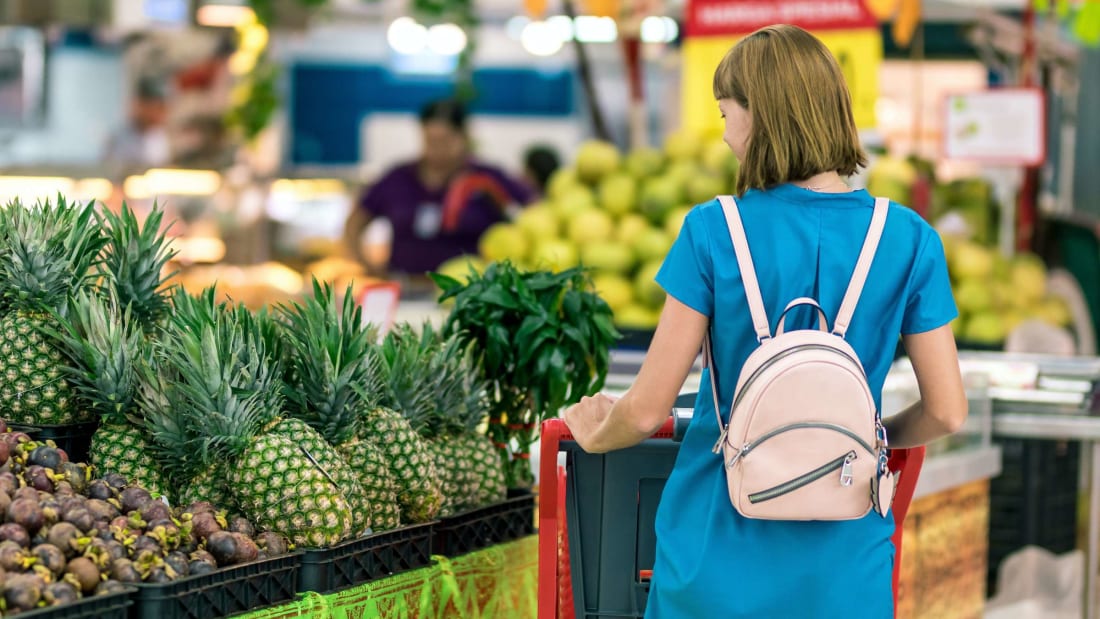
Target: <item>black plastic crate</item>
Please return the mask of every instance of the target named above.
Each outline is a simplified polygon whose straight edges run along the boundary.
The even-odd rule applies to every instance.
[[[165,584],[138,584],[130,619],[215,619],[255,610],[294,600],[298,591],[298,580],[302,556],[301,552],[226,568],[207,574],[189,577]]]
[[[129,609],[133,603],[130,589],[121,592],[87,597],[73,603],[54,607],[49,607],[12,615],[3,615],[23,619],[127,619]]]
[[[535,534],[534,513],[534,495],[528,490],[509,489],[509,498],[501,502],[443,518],[435,525],[433,546],[434,554],[453,557]]]
[[[988,590],[994,594],[997,583],[997,571],[1006,556],[1026,546],[1035,545],[1060,554],[1077,548],[1077,517],[1080,444],[1076,442],[1032,439],[996,439],[1002,451],[1002,473],[990,481],[989,549],[988,554]]]
[[[76,424],[56,425],[9,424],[9,428],[14,431],[24,432],[36,441],[44,442],[48,440],[54,442],[58,448],[64,450],[72,462],[89,463],[89,452],[92,436],[98,427],[98,422]]]
[[[300,591],[314,591],[320,593],[328,593],[341,590],[381,578],[427,566],[431,563],[433,523],[425,523],[379,533],[363,538],[346,542],[332,548],[304,551],[298,582]]]

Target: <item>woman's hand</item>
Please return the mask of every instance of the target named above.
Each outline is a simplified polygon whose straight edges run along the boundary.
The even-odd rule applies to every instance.
[[[587,452],[592,453],[600,453],[605,452],[592,443],[601,425],[607,420],[616,399],[601,393],[591,397],[585,396],[579,402],[565,410],[562,417],[579,446]]]

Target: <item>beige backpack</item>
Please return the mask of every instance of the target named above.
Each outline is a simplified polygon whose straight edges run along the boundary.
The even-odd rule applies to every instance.
[[[894,477],[887,469],[887,441],[862,364],[844,338],[868,274],[886,219],[889,200],[877,198],[867,236],[831,332],[821,306],[806,296],[790,302],[779,319],[776,334],[772,335],[738,208],[732,196],[719,197],[732,240],[759,345],[742,366],[732,404],[729,425],[723,424],[719,409],[716,374],[709,331],[704,343],[704,357],[709,373],[721,435],[713,450],[723,457],[730,499],[736,511],[748,518],[783,520],[844,520],[864,517],[873,507],[885,518],[894,496]],[[802,304],[817,308],[818,329],[783,331],[786,312]]]

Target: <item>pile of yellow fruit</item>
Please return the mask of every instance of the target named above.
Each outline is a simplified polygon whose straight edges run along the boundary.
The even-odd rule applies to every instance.
[[[655,327],[666,295],[653,280],[691,207],[732,191],[737,171],[737,160],[721,140],[683,132],[669,135],[662,149],[645,148],[623,153],[610,143],[591,140],[580,145],[572,166],[560,169],[550,180],[544,200],[521,210],[513,221],[494,225],[481,237],[478,259],[462,257],[443,265],[439,271],[458,278],[467,272],[469,263],[478,268],[484,263],[507,259],[523,268],[560,270],[580,265],[591,268],[595,289],[611,307],[618,327],[647,330]]]
[[[986,345],[997,345],[1003,342],[1009,333],[1025,320],[1038,320],[1058,327],[1068,327],[1071,323],[1071,314],[1064,300],[1048,294],[1046,289],[1047,275],[1045,266],[1041,259],[1033,254],[1023,253],[1007,259],[995,249],[986,247],[970,240],[944,235],[943,239],[955,300],[961,316],[952,323],[952,328],[958,340]]]

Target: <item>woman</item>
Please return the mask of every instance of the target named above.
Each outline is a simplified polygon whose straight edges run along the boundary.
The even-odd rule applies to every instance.
[[[836,61],[817,39],[797,27],[779,25],[761,29],[731,48],[715,72],[713,90],[725,123],[724,139],[741,162],[737,199],[769,316],[779,316],[785,302],[800,296],[816,297],[831,316],[837,311],[870,223],[874,200],[865,190],[852,191],[843,181],[865,163],[851,111],[850,96]],[[873,512],[858,520],[795,522],[744,518],[731,506],[721,459],[710,451],[719,435],[707,376],[703,378],[692,420],[663,493],[656,520],[657,553],[646,617],[655,618],[879,619],[893,616],[891,584],[893,520]],[[593,453],[633,446],[654,432],[666,420],[712,320],[720,402],[730,402],[741,366],[757,344],[737,263],[721,206],[715,201],[693,208],[657,277],[668,298],[645,362],[632,388],[617,402],[605,396],[590,397],[565,412],[565,419],[581,447]],[[917,446],[956,431],[965,420],[968,409],[949,322],[956,317],[942,246],[936,232],[908,208],[891,203],[883,236],[846,338],[864,364],[877,405],[900,333],[917,375],[922,401],[885,421],[891,447]],[[808,311],[795,327],[811,327]]]
[[[532,199],[532,190],[496,168],[476,162],[472,158],[466,124],[466,111],[460,103],[447,99],[427,104],[420,112],[423,145],[419,160],[399,165],[385,173],[370,189],[350,217],[346,227],[346,240],[354,254],[358,254],[360,234],[371,219],[387,218],[393,230],[392,245],[388,268],[394,272],[421,275],[436,268],[450,258],[464,254],[476,254],[479,237],[492,224],[505,220],[507,211]]]

